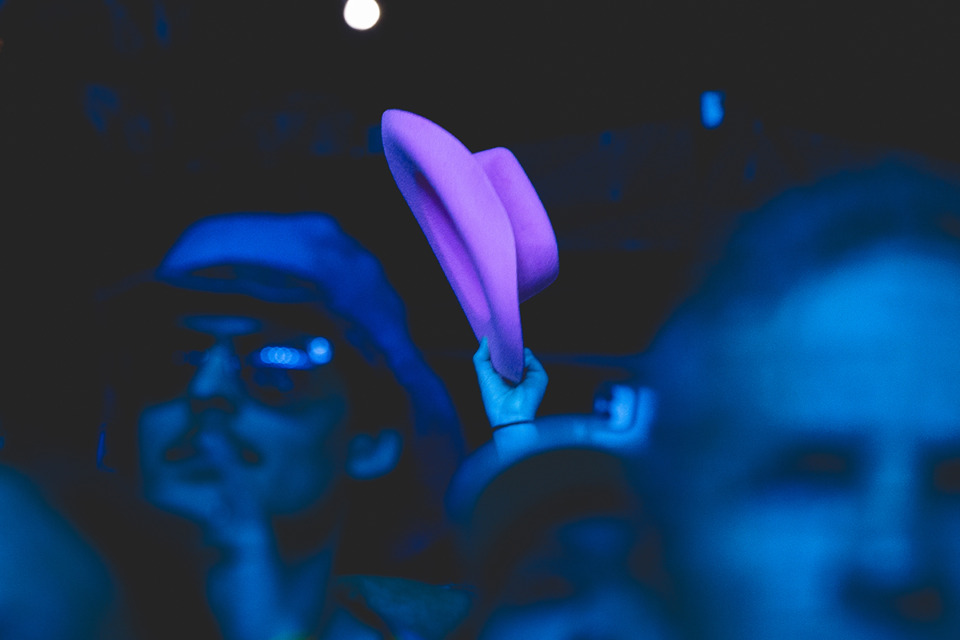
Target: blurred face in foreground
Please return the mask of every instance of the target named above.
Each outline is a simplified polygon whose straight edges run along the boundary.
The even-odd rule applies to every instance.
[[[480,640],[529,640],[533,638],[549,638],[553,640],[656,640],[665,637],[662,624],[654,610],[651,595],[630,572],[631,553],[635,552],[635,527],[623,517],[592,517],[566,523],[560,526],[514,569],[501,597],[502,602],[484,626]]]
[[[800,283],[779,301],[728,315],[725,325],[701,346],[701,357],[663,389],[663,460],[668,473],[669,554],[682,593],[682,615],[697,638],[882,638],[960,638],[960,258],[943,252],[888,246],[877,248]]]

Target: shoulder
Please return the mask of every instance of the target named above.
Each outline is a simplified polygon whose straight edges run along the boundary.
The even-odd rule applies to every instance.
[[[5,578],[0,581],[0,637],[17,636],[16,629],[33,629],[30,636],[57,638],[95,637],[97,628],[106,612],[112,588],[107,568],[66,519],[51,506],[40,491],[27,478],[8,468],[0,467],[0,574]]]

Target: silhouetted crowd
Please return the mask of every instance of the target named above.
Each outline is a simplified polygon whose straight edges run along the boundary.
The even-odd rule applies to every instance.
[[[485,337],[474,358],[478,388],[491,428],[489,442],[468,452],[454,402],[409,335],[404,306],[377,259],[324,214],[225,213],[204,218],[186,229],[156,268],[102,292],[99,315],[109,407],[94,469],[64,471],[57,483],[74,485],[72,507],[60,513],[30,471],[0,468],[0,637],[14,639],[221,637],[229,640],[511,638],[580,639],[957,638],[960,630],[960,191],[954,181],[899,161],[789,189],[756,211],[745,213],[705,260],[702,276],[664,323],[650,347],[634,357],[632,381],[613,384],[592,415],[537,415],[550,373],[528,349],[519,383],[498,375]],[[658,274],[620,273],[626,285]]]

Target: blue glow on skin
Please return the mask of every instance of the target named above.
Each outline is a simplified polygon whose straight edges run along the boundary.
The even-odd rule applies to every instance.
[[[955,472],[960,458],[960,410],[955,396],[960,374],[960,260],[882,244],[835,269],[810,277],[773,305],[729,312],[679,386],[670,385],[669,415],[688,415],[689,436],[678,441],[669,468],[686,470],[671,477],[667,507],[674,519],[669,553],[692,620],[717,640],[759,637],[834,640],[845,638],[957,638],[960,630],[957,612],[960,581],[960,483]]]
[[[279,328],[250,317],[212,316],[187,316],[181,323],[198,331],[209,333],[214,343],[179,397],[145,407],[137,423],[145,497],[155,506],[192,518],[209,528],[210,541],[220,541],[241,531],[236,527],[221,527],[224,501],[251,500],[256,507],[251,513],[294,513],[316,503],[327,493],[337,462],[347,452],[330,441],[345,422],[346,398],[332,390],[341,388],[342,381],[331,371],[331,394],[290,411],[256,402],[233,363],[238,359],[230,338],[259,330],[276,334]],[[266,346],[275,359],[293,362],[299,357],[311,368],[304,351],[274,344]],[[245,512],[242,518],[248,523],[255,518]],[[251,353],[255,361],[263,349]]]
[[[710,129],[718,127],[722,123],[724,116],[724,108],[723,104],[724,98],[724,93],[716,91],[706,91],[701,94],[701,120],[704,127]]]
[[[115,586],[111,584],[111,577],[103,563],[66,519],[47,502],[40,490],[24,477],[0,466],[0,577],[0,608],[3,612],[0,634],[4,639],[88,640],[103,636]]]

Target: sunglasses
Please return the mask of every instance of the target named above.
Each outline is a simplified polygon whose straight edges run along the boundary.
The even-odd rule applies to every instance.
[[[229,367],[237,375],[244,393],[253,400],[268,406],[287,407],[319,400],[339,388],[338,378],[332,366],[334,358],[334,344],[326,337],[300,335],[279,337],[259,334],[230,337]],[[163,401],[185,396],[195,375],[210,359],[215,342],[214,336],[197,331],[177,330],[139,346],[130,353],[133,374],[128,382],[136,386],[135,392],[145,401]]]

